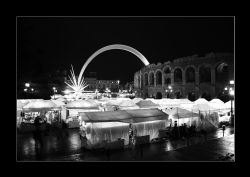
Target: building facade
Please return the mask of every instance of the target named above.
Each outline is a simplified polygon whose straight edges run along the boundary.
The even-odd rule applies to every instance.
[[[203,56],[195,55],[176,59],[172,61],[168,61],[164,63],[151,64],[145,67],[138,71],[134,75],[134,88],[137,94],[137,96],[146,98],[147,97],[155,97],[184,98],[192,98],[196,99],[200,97],[211,99],[218,96],[218,95],[222,94],[224,87],[228,84],[229,80],[234,79],[234,55],[231,53],[210,53]]]
[[[109,90],[114,91],[118,92],[119,86],[119,81],[117,80],[99,80],[96,78],[87,78],[87,76],[84,80],[88,85],[89,86],[84,89],[87,91],[95,91],[97,89],[99,91],[105,91],[107,87]]]

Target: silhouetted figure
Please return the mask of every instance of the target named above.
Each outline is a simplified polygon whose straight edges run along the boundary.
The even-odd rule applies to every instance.
[[[132,145],[133,143],[133,139],[134,133],[132,128],[132,124],[129,124],[129,145]]]
[[[222,125],[223,135],[224,138],[224,133],[226,126],[224,125]]]
[[[173,130],[174,132],[174,139],[178,139],[178,132],[177,121],[175,121]]]

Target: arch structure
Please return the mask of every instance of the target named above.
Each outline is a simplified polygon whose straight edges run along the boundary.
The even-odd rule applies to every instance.
[[[117,49],[122,50],[124,50],[130,52],[139,58],[144,64],[146,66],[150,64],[148,61],[140,52],[133,48],[129,46],[120,44],[112,44],[114,45],[109,45],[102,48],[98,50],[90,56],[83,66],[80,72],[78,79],[78,84],[80,84],[81,79],[84,72],[86,68],[93,59],[98,55],[106,51],[111,50]]]

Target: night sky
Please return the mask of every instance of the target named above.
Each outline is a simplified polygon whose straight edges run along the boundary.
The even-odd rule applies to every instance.
[[[45,73],[52,72],[58,69],[65,69],[69,71],[72,64],[77,75],[78,75],[85,61],[97,50],[107,45],[114,44],[121,44],[128,45],[138,50],[147,58],[150,63],[164,62],[170,60],[191,55],[198,54],[202,55],[211,52],[233,52],[234,44],[234,21],[232,17],[191,18],[177,17],[146,17],[142,18],[136,17],[107,17],[55,18],[21,17],[17,17],[17,66],[18,80],[30,80],[35,81],[38,76]],[[90,63],[85,72],[97,72],[98,79],[119,79],[123,83],[133,80],[134,73],[144,66],[142,62],[135,56],[128,52],[120,50],[110,50],[99,55]]]

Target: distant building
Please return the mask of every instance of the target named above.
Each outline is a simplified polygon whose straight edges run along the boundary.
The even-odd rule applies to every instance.
[[[119,81],[117,80],[99,80],[96,78],[86,78],[84,79],[85,81],[88,85],[89,86],[84,89],[87,91],[95,91],[97,89],[98,91],[102,90],[106,90],[104,89],[108,88],[112,91],[116,91],[117,93],[119,86]]]
[[[203,56],[195,55],[176,59],[172,61],[166,61],[165,63],[151,64],[145,67],[138,71],[134,75],[134,87],[137,92],[137,96],[144,97],[157,97],[158,94],[163,97],[180,98],[190,98],[192,97],[196,99],[200,97],[207,98],[212,98],[216,97],[221,94],[222,94],[224,87],[228,84],[229,80],[234,79],[234,55],[230,53],[210,53]],[[172,92],[170,92],[169,85],[172,89]]]

